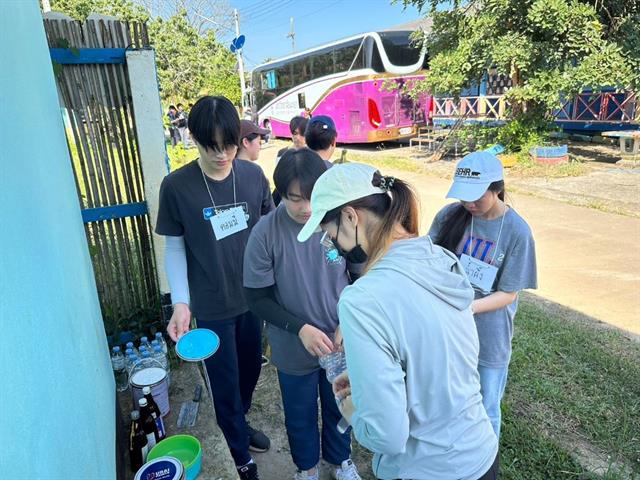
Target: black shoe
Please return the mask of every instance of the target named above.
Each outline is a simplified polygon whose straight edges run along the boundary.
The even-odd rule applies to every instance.
[[[247,428],[249,435],[249,442],[250,440],[249,450],[255,452],[266,452],[270,447],[270,439],[262,432],[253,428],[247,424]]]
[[[260,480],[257,469],[257,465],[254,463],[250,463],[241,467],[237,467],[238,474],[242,480]]]

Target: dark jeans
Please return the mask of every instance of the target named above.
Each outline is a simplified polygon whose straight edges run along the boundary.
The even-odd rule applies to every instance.
[[[212,391],[217,422],[224,435],[236,466],[246,465],[251,459],[249,452],[249,438],[245,416],[250,409],[252,396],[261,371],[261,330],[262,322],[250,312],[229,319],[219,320],[197,319],[197,327],[213,330],[220,337],[220,347],[214,355],[205,360]]]
[[[328,381],[324,370],[320,369],[312,373],[305,375],[288,375],[278,370],[279,381],[282,397],[286,428],[293,462],[299,470],[308,470],[313,468],[319,463],[320,447],[320,434],[318,426],[318,393],[320,397],[322,421],[322,458],[330,464],[337,465],[349,458],[351,453],[350,440],[350,431],[341,435],[336,428],[341,417],[331,385]]]
[[[490,468],[485,474],[481,476],[478,480],[497,480],[499,475],[499,452],[498,452],[491,467]],[[399,480],[401,479],[396,479]]]

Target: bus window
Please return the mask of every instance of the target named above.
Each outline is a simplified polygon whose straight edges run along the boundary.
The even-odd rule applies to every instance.
[[[355,60],[356,54],[358,52],[360,43],[355,44],[339,48],[334,51],[335,67],[335,72],[347,72],[353,63],[353,69],[363,68],[362,61],[362,53],[359,53],[358,58]]]
[[[293,85],[292,78],[292,65],[288,64],[283,66],[278,69],[276,73],[277,77],[277,87],[289,87]]]
[[[309,60],[310,59],[304,58],[294,63],[293,64],[293,85],[298,85],[306,82],[311,79]]]
[[[370,56],[368,66],[378,73],[383,73],[385,70],[380,54],[377,43],[371,41],[371,45]]]
[[[276,75],[276,72],[273,70],[269,70],[271,71],[267,71],[263,77],[262,86],[263,89],[274,89],[278,87],[278,83]]]
[[[414,65],[420,59],[420,49],[410,45],[409,32],[380,32],[380,35],[384,49],[391,64],[398,66],[405,66]]]
[[[332,74],[334,73],[332,53],[330,52],[325,52],[320,54],[312,56],[311,59],[312,77],[313,79]]]

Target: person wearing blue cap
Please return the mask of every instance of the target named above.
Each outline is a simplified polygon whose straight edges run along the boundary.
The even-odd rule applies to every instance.
[[[330,161],[335,150],[338,133],[334,122],[332,118],[326,115],[318,115],[311,118],[306,126],[305,135],[305,139],[307,147],[316,152],[324,161]]]
[[[338,311],[343,336],[347,370],[333,381],[333,390],[340,402],[340,412],[353,428],[354,436],[360,444],[374,453],[371,469],[378,479],[496,480],[498,473],[498,442],[482,402],[477,364],[478,337],[470,307],[474,293],[460,262],[454,254],[432,243],[428,236],[419,236],[419,209],[416,196],[409,184],[397,178],[381,175],[375,167],[357,163],[333,165],[316,181],[311,196],[311,215],[298,235],[298,241],[315,243],[321,229],[345,259],[367,260],[366,273],[341,292]]]
[[[480,343],[478,367],[484,405],[495,432],[499,438],[501,420],[500,403],[504,393],[507,379],[513,333],[513,322],[518,305],[518,294],[520,290],[537,288],[535,243],[531,230],[523,218],[504,202],[505,189],[502,163],[496,156],[486,151],[478,151],[465,156],[457,165],[452,185],[446,198],[454,198],[460,201],[446,206],[436,215],[428,234],[435,243],[455,253],[460,259],[475,292],[475,299],[472,306]]]

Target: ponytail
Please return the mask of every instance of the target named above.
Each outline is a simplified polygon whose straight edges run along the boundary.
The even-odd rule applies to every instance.
[[[355,209],[367,210],[380,218],[380,224],[369,240],[368,259],[365,271],[369,270],[387,251],[395,239],[397,225],[401,225],[410,236],[417,236],[419,232],[419,209],[417,197],[413,189],[408,183],[393,177],[384,177],[377,171],[373,176],[372,185],[383,189],[389,193],[373,194],[353,201],[327,212],[322,223],[327,223],[338,218],[343,208],[350,206]]]

